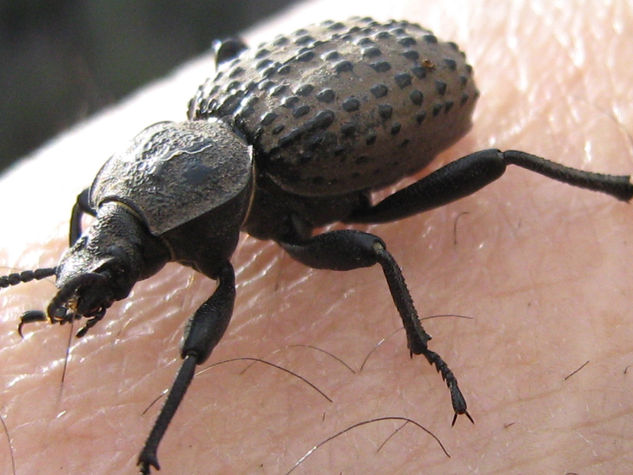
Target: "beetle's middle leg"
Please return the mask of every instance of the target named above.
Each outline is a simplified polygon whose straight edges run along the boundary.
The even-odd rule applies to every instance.
[[[511,150],[503,152],[494,148],[473,153],[448,164],[407,187],[392,194],[374,206],[367,206],[356,210],[344,221],[352,223],[373,223],[393,221],[414,215],[444,205],[473,193],[496,180],[504,173],[507,165],[513,164],[533,171],[553,179],[575,186],[605,193],[624,201],[629,201],[633,196],[633,187],[628,176],[622,176],[593,173],[567,167],[540,157],[523,152]]]
[[[411,354],[423,354],[430,364],[434,365],[445,381],[450,391],[454,412],[453,425],[458,414],[464,414],[472,421],[467,411],[467,404],[458,386],[457,379],[439,354],[429,350],[427,343],[431,338],[423,328],[402,274],[401,270],[381,239],[371,234],[353,230],[339,230],[321,234],[307,239],[294,242],[282,241],[278,243],[295,259],[313,268],[344,271],[381,264],[393,300],[402,319],[407,336],[408,346]]]

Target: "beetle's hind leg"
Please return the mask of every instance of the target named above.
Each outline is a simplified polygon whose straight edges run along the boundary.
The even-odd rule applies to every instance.
[[[496,180],[504,173],[507,165],[513,164],[570,185],[605,193],[623,201],[629,201],[633,196],[633,187],[628,176],[611,175],[588,172],[568,167],[525,152],[511,150],[503,152],[494,148],[473,153],[448,164],[407,187],[392,194],[374,206],[370,205],[357,209],[344,221],[352,223],[375,223],[392,221],[404,218],[439,207],[471,194]]]
[[[388,284],[391,295],[403,322],[407,337],[408,347],[411,354],[423,354],[430,363],[435,366],[445,381],[450,391],[454,412],[453,425],[458,414],[464,414],[472,421],[467,411],[467,404],[458,386],[457,379],[442,358],[428,348],[427,343],[431,338],[423,328],[402,274],[401,270],[381,239],[371,234],[353,230],[339,230],[321,234],[304,240],[292,241],[280,241],[279,244],[295,259],[313,268],[343,271],[380,264]]]
[[[96,216],[96,211],[92,209],[89,203],[89,189],[87,188],[82,191],[77,197],[75,204],[73,206],[71,213],[69,236],[69,243],[71,247],[82,233],[81,224],[81,218],[84,213],[88,214],[92,216]]]

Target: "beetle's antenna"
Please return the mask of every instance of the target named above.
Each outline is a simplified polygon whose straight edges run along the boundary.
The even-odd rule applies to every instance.
[[[50,267],[48,268],[41,268],[32,270],[28,270],[16,273],[12,273],[4,276],[0,276],[0,288],[5,288],[23,283],[27,283],[34,280],[40,280],[55,275],[57,271],[57,267]],[[30,323],[38,321],[47,321],[46,313],[36,310],[25,312],[21,317],[17,332],[23,338],[22,328],[25,323]]]
[[[31,310],[24,312],[20,318],[20,322],[18,325],[17,331],[21,338],[24,338],[22,330],[24,325],[36,322],[44,322],[48,320],[47,316],[43,311],[39,310]]]
[[[0,276],[0,288],[7,288],[7,287],[29,282],[33,280],[38,280],[55,275],[58,267],[53,267],[49,268],[41,268],[33,270],[29,270],[17,273],[13,273],[5,276]]]

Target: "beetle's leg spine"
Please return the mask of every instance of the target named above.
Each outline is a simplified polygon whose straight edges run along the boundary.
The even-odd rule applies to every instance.
[[[457,379],[441,357],[428,349],[427,343],[431,338],[423,328],[401,271],[393,256],[387,251],[384,242],[379,238],[371,234],[354,230],[338,230],[328,232],[295,242],[280,241],[280,245],[294,258],[313,268],[337,270],[342,271],[372,266],[378,263],[382,267],[390,292],[406,331],[409,350],[413,354],[422,354],[438,371],[448,386],[455,414],[464,414],[472,421],[467,411],[467,404],[458,386]]]
[[[453,408],[455,413],[452,423],[454,425],[458,414],[465,414],[471,422],[475,422],[467,411],[467,404],[458,384],[457,379],[446,363],[439,354],[428,349],[427,343],[431,338],[422,327],[404,278],[400,268],[393,257],[386,249],[382,243],[376,242],[374,246],[378,263],[382,268],[395,304],[402,319],[407,335],[409,348],[412,354],[422,354],[431,365],[435,366],[449,389]]]

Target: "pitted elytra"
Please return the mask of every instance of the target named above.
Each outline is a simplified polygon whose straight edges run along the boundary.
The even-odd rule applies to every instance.
[[[407,21],[378,22],[366,17],[340,22],[329,21],[280,36],[252,50],[235,38],[216,44],[216,74],[201,86],[189,104],[187,122],[158,122],[136,136],[125,151],[112,155],[72,208],[70,223],[70,245],[57,266],[0,277],[1,288],[55,275],[58,291],[44,311],[25,311],[18,325],[39,321],[62,324],[86,317],[81,337],[102,318],[113,301],[125,299],[136,282],[154,275],[168,261],[178,261],[218,281],[217,288],[188,321],[181,351],[183,363],[137,462],[143,474],[158,466],[157,448],[199,365],[207,359],[228,326],[235,298],[235,275],[230,260],[242,230],[259,239],[273,239],[296,260],[315,268],[343,271],[380,264],[405,330],[410,354],[421,354],[439,371],[449,389],[455,417],[463,413],[472,421],[456,378],[443,359],[427,347],[431,337],[424,331],[399,267],[379,236],[350,229],[313,234],[315,228],[331,223],[377,223],[401,219],[467,196],[500,177],[508,164],[514,164],[568,184],[602,192],[626,202],[633,197],[633,186],[628,177],[578,171],[521,151],[483,150],[458,159],[374,204],[371,193],[416,172],[470,129],[472,111],[478,96],[471,69],[456,44],[439,41],[431,32]],[[81,219],[84,212],[96,218],[87,230],[82,231]]]
[[[478,93],[472,78],[472,70],[455,44],[441,42],[429,31],[405,21],[382,24],[369,20],[358,20],[345,23],[329,22],[304,28],[221,62],[215,77],[204,82],[190,104],[189,119],[223,117],[236,124],[254,146],[258,164],[282,190],[304,196],[331,196],[385,186],[422,168],[439,152],[461,137],[469,129],[471,115]]]

